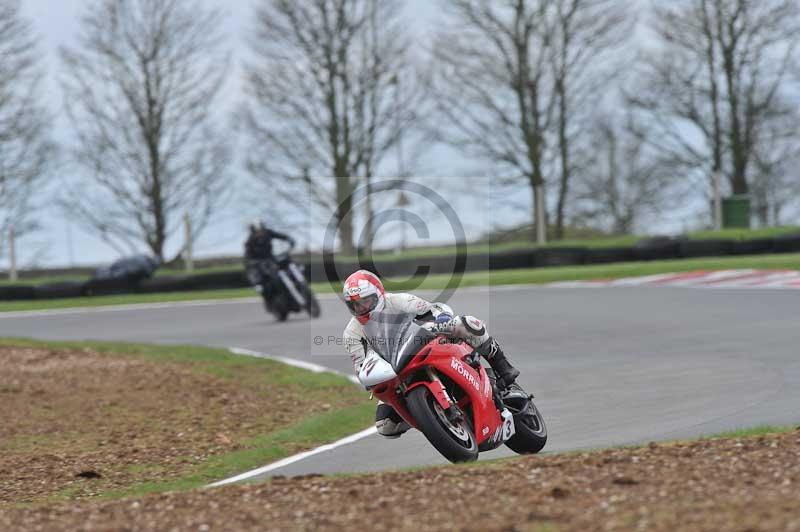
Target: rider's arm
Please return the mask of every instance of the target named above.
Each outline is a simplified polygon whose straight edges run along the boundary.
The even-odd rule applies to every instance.
[[[295,242],[293,238],[283,233],[272,230],[270,230],[269,237],[273,239],[277,239],[286,241],[288,243],[292,246],[294,246]]]
[[[366,355],[364,346],[365,342],[365,337],[363,328],[359,322],[353,318],[350,321],[344,331],[343,338],[345,348],[350,355],[354,365],[355,372],[358,373]]]
[[[400,307],[402,312],[412,313],[419,319],[431,318],[436,321],[453,319],[454,311],[446,304],[437,302],[433,303],[412,294],[394,294]]]

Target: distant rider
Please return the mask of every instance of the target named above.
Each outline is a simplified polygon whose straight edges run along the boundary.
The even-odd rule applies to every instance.
[[[245,243],[245,264],[248,276],[251,282],[259,291],[263,290],[264,279],[263,278],[274,262],[272,242],[276,239],[286,241],[289,245],[293,247],[295,243],[291,237],[285,234],[269,229],[261,221],[257,221],[250,224],[248,237]]]
[[[369,271],[361,270],[351,275],[345,282],[343,290],[345,302],[353,317],[348,324],[343,335],[345,345],[351,356],[357,374],[366,357],[366,352],[370,347],[363,328],[376,313],[407,314],[423,320],[432,318],[435,322],[427,327],[432,331],[463,340],[487,360],[498,378],[498,384],[501,389],[513,384],[520,372],[510,364],[497,342],[489,335],[484,322],[472,316],[456,316],[448,305],[441,303],[431,303],[414,295],[405,293],[387,293],[378,277]],[[376,427],[380,435],[390,438],[396,438],[411,428],[390,406],[381,402],[376,409]]]

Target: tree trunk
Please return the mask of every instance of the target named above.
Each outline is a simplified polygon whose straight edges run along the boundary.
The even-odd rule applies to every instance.
[[[352,195],[352,190],[350,178],[346,176],[337,176],[336,180],[338,204],[336,214],[338,224],[337,231],[340,239],[341,251],[344,255],[352,256],[356,254],[355,249],[353,236]]]
[[[566,91],[562,81],[559,85],[559,143],[561,170],[559,193],[557,205],[555,236],[556,240],[562,240],[564,237],[565,211],[569,188],[570,171],[569,148],[566,128],[567,126],[567,116]]]
[[[535,210],[536,242],[539,245],[545,245],[547,242],[547,232],[546,213],[544,193],[544,187],[541,182],[538,184],[533,186],[533,191]]]

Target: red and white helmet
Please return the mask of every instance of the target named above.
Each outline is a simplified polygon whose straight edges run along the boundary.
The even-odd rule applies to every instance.
[[[362,324],[368,321],[372,312],[383,310],[385,303],[385,290],[383,285],[379,278],[374,274],[365,270],[359,270],[348,277],[344,284],[343,291],[344,300],[349,310]]]

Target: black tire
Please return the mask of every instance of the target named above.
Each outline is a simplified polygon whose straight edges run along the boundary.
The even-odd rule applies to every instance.
[[[533,454],[537,453],[543,449],[547,441],[547,429],[543,418],[532,400],[529,400],[525,410],[518,412],[514,412],[515,435],[505,442],[505,445],[518,454]]]
[[[307,294],[307,302],[306,309],[309,314],[312,318],[318,318],[321,313],[321,309],[318,301],[314,293],[310,289],[306,290]]]
[[[407,405],[419,428],[428,440],[445,458],[453,463],[475,461],[479,453],[478,446],[473,431],[465,419],[460,425],[455,425],[446,419],[439,405],[425,386],[420,386],[412,390],[407,397]],[[454,430],[463,434],[463,439],[457,437]]]
[[[287,320],[289,313],[287,302],[283,294],[276,294],[269,302],[265,297],[265,306],[268,312],[274,315],[277,321],[282,322]]]

